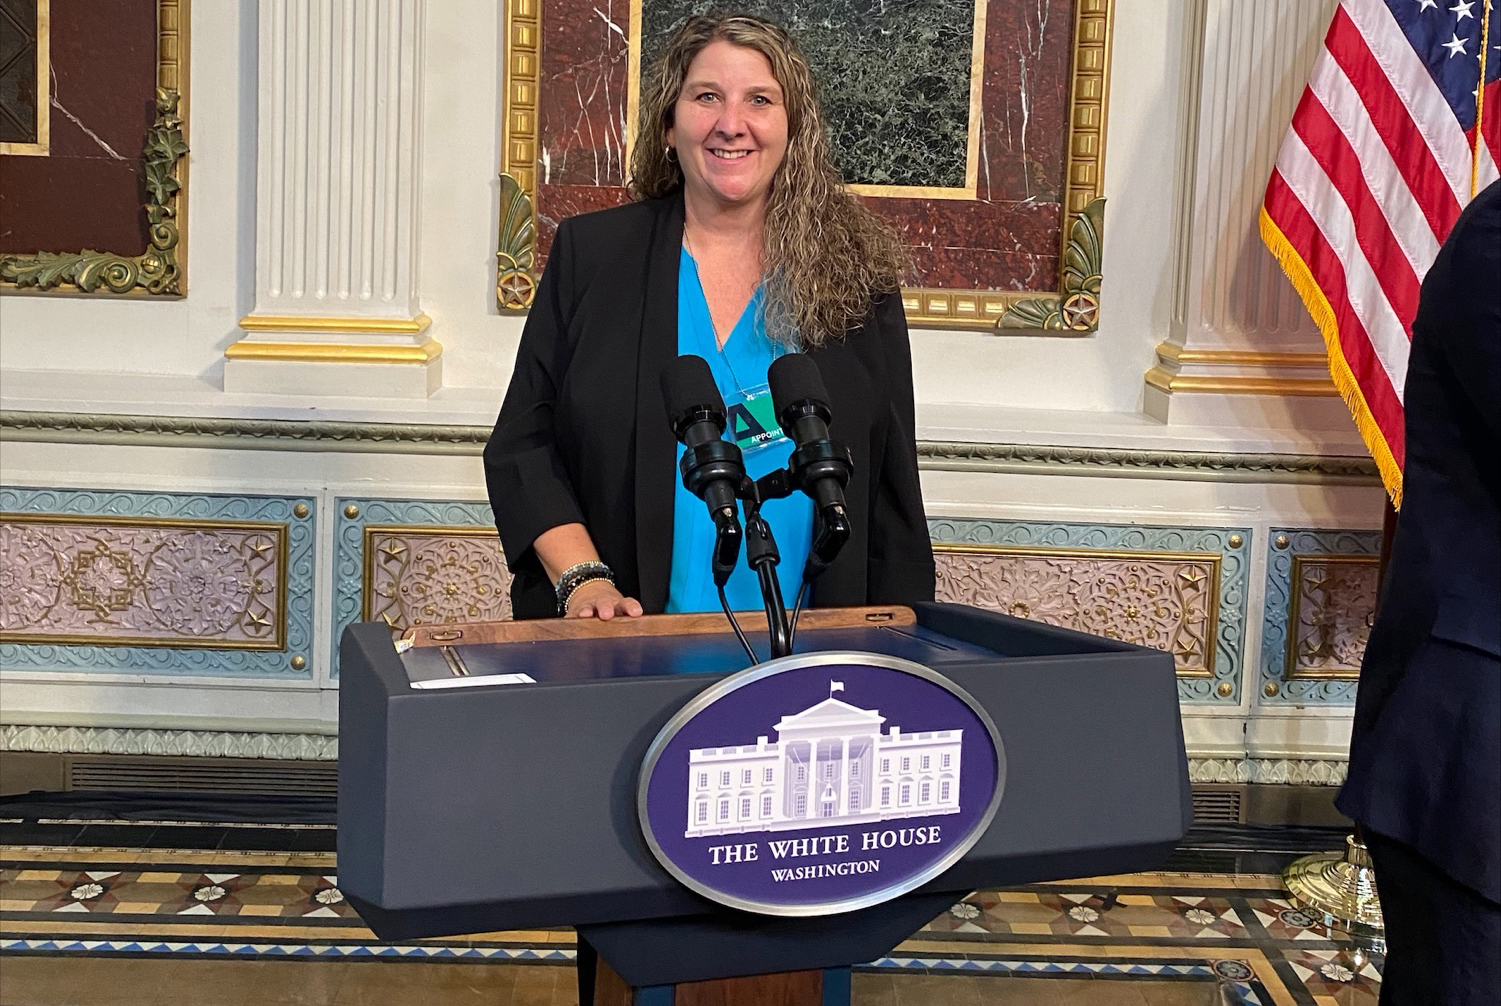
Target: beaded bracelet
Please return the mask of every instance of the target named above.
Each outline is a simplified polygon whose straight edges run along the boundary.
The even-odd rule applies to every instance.
[[[613,585],[616,581],[612,571],[604,562],[588,561],[573,565],[565,570],[560,576],[556,586],[556,593],[559,615],[566,615],[569,601],[575,591],[586,583],[598,580],[606,580]]]

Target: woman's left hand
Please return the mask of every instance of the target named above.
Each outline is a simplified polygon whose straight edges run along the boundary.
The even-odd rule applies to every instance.
[[[587,582],[577,588],[569,599],[567,618],[597,618],[606,622],[617,616],[635,617],[643,615],[644,610],[638,599],[623,596],[609,580],[601,579]]]

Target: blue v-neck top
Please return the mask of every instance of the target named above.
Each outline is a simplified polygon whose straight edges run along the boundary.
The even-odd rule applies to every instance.
[[[728,407],[756,392],[766,394],[767,370],[775,359],[789,350],[768,339],[761,310],[762,294],[758,289],[721,350],[717,341],[695,262],[685,249],[681,253],[678,290],[678,354],[702,356],[709,364],[719,390]],[[675,613],[719,611],[720,603],[710,567],[715,531],[705,503],[683,487],[679,469],[675,469],[672,560],[666,612]],[[770,525],[781,558],[776,571],[786,603],[790,610],[801,582],[801,573],[811,547],[813,502],[800,492],[785,499],[766,502],[760,511]],[[738,564],[725,589],[733,611],[763,610],[758,578],[746,564],[743,548]],[[755,480],[787,464],[794,445],[784,436],[744,454],[748,477]]]

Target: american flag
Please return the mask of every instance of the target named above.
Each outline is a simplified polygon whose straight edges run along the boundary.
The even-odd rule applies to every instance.
[[[1341,0],[1277,160],[1261,213],[1261,235],[1290,278],[1325,338],[1333,381],[1348,404],[1395,503],[1400,504],[1404,453],[1403,388],[1420,284],[1466,203],[1498,175],[1501,147],[1501,5],[1493,0]]]

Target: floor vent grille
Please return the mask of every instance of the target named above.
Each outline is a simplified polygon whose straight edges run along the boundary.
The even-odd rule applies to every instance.
[[[106,758],[74,758],[69,766],[68,789],[76,790],[140,791],[145,792],[216,792],[245,794],[309,796],[335,798],[337,793],[337,765],[332,762],[284,762],[229,759],[173,758],[135,758],[115,756]]]
[[[1195,786],[1192,791],[1192,799],[1195,825],[1245,823],[1245,787],[1227,785],[1223,786]]]

